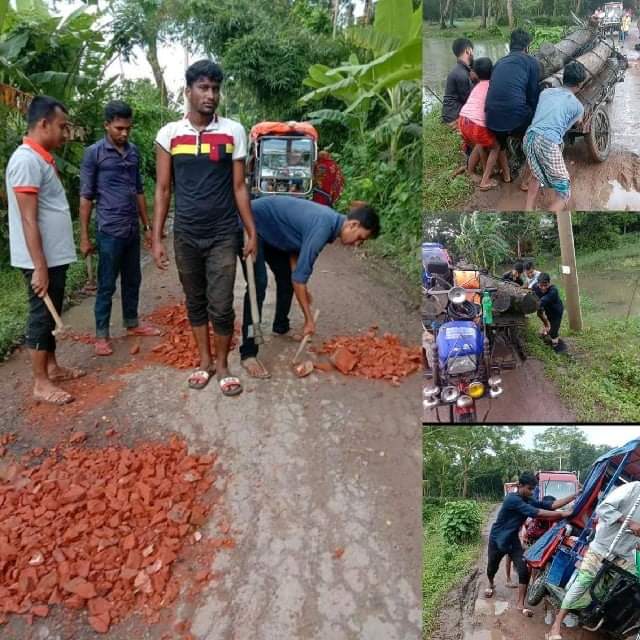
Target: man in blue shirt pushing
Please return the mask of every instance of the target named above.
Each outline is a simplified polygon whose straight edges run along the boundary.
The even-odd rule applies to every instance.
[[[354,203],[348,215],[343,215],[324,205],[292,196],[269,196],[255,199],[251,205],[258,237],[258,248],[255,261],[255,275],[257,299],[260,316],[267,288],[267,264],[276,279],[276,305],[273,329],[274,334],[284,335],[290,332],[289,314],[294,293],[304,315],[303,335],[315,333],[315,324],[311,310],[312,299],[306,286],[316,260],[323,247],[339,238],[343,245],[358,246],[368,239],[377,237],[380,230],[379,217],[372,207],[362,202]],[[252,323],[248,290],[245,294],[242,330],[243,338],[240,350],[242,365],[251,377],[270,378],[269,370],[257,358],[258,346],[249,334],[249,327]],[[260,319],[252,319],[256,324]]]
[[[534,613],[524,605],[529,578],[529,571],[523,555],[524,551],[519,538],[519,531],[528,518],[539,518],[552,521],[561,520],[570,516],[570,511],[555,511],[574,500],[576,494],[560,499],[555,499],[549,495],[541,501],[532,500],[532,496],[538,483],[536,478],[531,472],[523,472],[519,478],[517,492],[507,494],[495,522],[492,526],[489,537],[487,574],[489,586],[485,591],[485,597],[492,598],[495,590],[494,579],[502,559],[505,555],[510,557],[517,571],[519,579],[517,609],[529,618]]]

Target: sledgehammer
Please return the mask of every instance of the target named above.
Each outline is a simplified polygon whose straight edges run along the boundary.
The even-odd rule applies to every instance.
[[[57,336],[65,332],[67,329],[63,323],[61,318],[56,309],[50,297],[47,292],[43,298],[44,302],[52,316],[57,327],[52,331],[53,336]]]

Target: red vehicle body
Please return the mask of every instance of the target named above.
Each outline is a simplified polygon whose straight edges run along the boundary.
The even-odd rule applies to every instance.
[[[534,495],[534,498],[539,501],[543,501],[547,497],[552,497],[558,499],[577,493],[579,485],[578,478],[575,473],[566,471],[539,471],[536,475],[538,482]],[[551,522],[537,519],[529,519],[525,525],[525,539],[527,544],[531,544],[540,538],[551,527]]]

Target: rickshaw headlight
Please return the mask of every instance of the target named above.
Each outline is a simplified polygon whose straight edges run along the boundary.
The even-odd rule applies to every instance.
[[[476,399],[480,398],[484,395],[485,389],[484,384],[478,381],[475,381],[470,383],[466,393],[472,398]]]
[[[470,396],[466,395],[461,395],[457,400],[457,406],[460,408],[468,408],[472,406],[474,401]]]

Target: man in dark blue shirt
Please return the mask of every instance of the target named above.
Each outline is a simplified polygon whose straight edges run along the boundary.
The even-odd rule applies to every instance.
[[[378,214],[368,205],[361,202],[353,203],[351,211],[346,216],[338,213],[329,207],[301,198],[283,195],[261,197],[251,202],[258,238],[258,249],[255,262],[256,289],[260,316],[267,285],[266,264],[274,274],[276,282],[276,306],[272,332],[282,336],[290,331],[289,314],[294,292],[304,316],[303,335],[315,333],[315,324],[311,310],[311,297],[307,288],[307,283],[312,273],[314,264],[321,250],[339,237],[343,245],[358,246],[367,239],[378,236],[380,228]],[[243,366],[252,377],[267,378],[271,376],[262,362],[257,360],[258,348],[253,338],[249,336],[249,327],[252,322],[251,316],[249,296],[247,291],[244,302],[243,327],[243,339],[240,351]]]
[[[532,289],[539,299],[540,305],[539,316],[543,323],[544,327],[542,331],[542,336],[550,338],[552,347],[557,351],[561,348],[561,342],[559,338],[559,331],[561,324],[564,308],[564,306],[556,286],[550,283],[550,275],[547,273],[541,273],[538,279],[538,283]]]
[[[455,129],[460,111],[466,102],[473,87],[471,75],[473,60],[473,43],[468,38],[457,38],[452,45],[452,50],[457,59],[456,65],[447,76],[442,111],[442,121],[446,124]]]
[[[523,556],[524,552],[519,537],[519,531],[528,518],[539,518],[554,521],[568,517],[571,512],[554,511],[574,500],[575,494],[559,500],[545,500],[541,502],[531,499],[538,481],[532,473],[525,472],[519,477],[517,492],[507,494],[495,522],[492,526],[489,537],[487,575],[490,587],[485,590],[485,597],[491,598],[495,590],[494,578],[498,571],[500,562],[505,555],[509,556],[517,570],[519,579],[517,608],[527,617],[534,614],[525,607],[525,597],[529,580],[529,571]]]
[[[147,244],[151,241],[151,229],[147,214],[140,168],[140,157],[137,148],[128,140],[132,125],[132,110],[125,102],[113,101],[105,106],[105,137],[86,149],[82,160],[80,182],[80,223],[81,231],[80,250],[85,257],[95,250],[89,238],[89,224],[94,201],[97,215],[96,236],[99,258],[96,300],[95,304],[96,340],[95,349],[97,355],[106,356],[114,353],[109,340],[112,297],[116,288],[116,280],[120,275],[123,319],[128,334],[140,336],[159,335],[159,330],[153,327],[140,325],[138,317],[139,292],[141,281],[139,218],[142,222]]]
[[[502,149],[506,148],[508,136],[523,136],[534,115],[539,96],[540,66],[536,58],[528,54],[528,48],[531,41],[531,35],[520,28],[511,32],[510,53],[496,62],[494,66],[485,105],[486,117],[486,125],[495,135]]]

